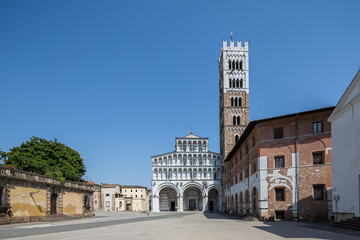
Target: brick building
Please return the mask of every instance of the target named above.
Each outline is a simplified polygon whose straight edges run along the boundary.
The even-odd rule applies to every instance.
[[[251,214],[267,218],[272,216],[278,219],[292,219],[298,217],[307,220],[326,220],[331,209],[331,127],[327,120],[334,107],[325,108],[265,119],[250,122],[234,147],[224,161],[223,175],[225,208],[241,214]]]

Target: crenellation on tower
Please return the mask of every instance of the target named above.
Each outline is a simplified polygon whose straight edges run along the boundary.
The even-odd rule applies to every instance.
[[[227,41],[223,41],[222,48],[222,50],[234,50],[243,51],[248,50],[248,43],[250,42],[243,42],[243,43],[240,41],[238,41],[237,40],[236,45],[234,41],[229,41],[229,46]]]

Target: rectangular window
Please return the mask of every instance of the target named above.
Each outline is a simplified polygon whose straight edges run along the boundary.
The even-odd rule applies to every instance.
[[[283,138],[283,127],[277,127],[279,128],[274,128],[274,139],[278,139]]]
[[[143,198],[143,195],[141,195],[141,198]]]
[[[109,197],[110,195],[111,194],[106,194],[106,197]]]
[[[285,189],[283,188],[275,188],[275,193],[276,201],[285,201]]]
[[[257,166],[255,162],[252,167],[252,174],[254,174],[257,170]]]
[[[137,195],[135,195],[135,198],[137,198]]]
[[[110,201],[106,201],[106,207],[110,207]]]
[[[324,200],[324,185],[313,185],[314,193],[314,200]]]
[[[282,156],[277,156],[279,157],[275,157],[275,168],[280,168],[284,167],[284,157]]]
[[[313,153],[313,164],[324,164],[323,157],[323,153],[321,152],[317,152],[319,153]]]
[[[245,170],[245,178],[248,178],[249,176],[249,168],[248,166]]]
[[[322,132],[322,122],[320,121],[318,122],[313,122],[313,134],[323,133]]]

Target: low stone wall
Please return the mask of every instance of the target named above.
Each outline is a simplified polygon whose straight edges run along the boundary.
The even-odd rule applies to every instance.
[[[87,184],[68,181],[61,182],[59,179],[18,170],[11,169],[6,167],[0,166],[0,224],[35,221],[50,221],[63,218],[76,217],[85,217],[94,216],[91,199],[93,193],[92,186]]]
[[[338,212],[332,212],[331,217],[334,221],[335,222],[345,221],[345,220],[353,218],[355,216],[354,213],[350,213]]]

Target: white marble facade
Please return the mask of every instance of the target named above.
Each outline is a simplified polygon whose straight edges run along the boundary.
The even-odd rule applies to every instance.
[[[208,138],[201,138],[191,133],[183,138],[176,138],[176,144],[175,151],[158,155],[152,156],[152,170],[153,174],[152,183],[152,193],[151,197],[152,211],[156,212],[163,211],[219,211],[222,209],[221,182],[222,177],[221,172],[221,158],[220,154],[212,152],[208,150]]]

